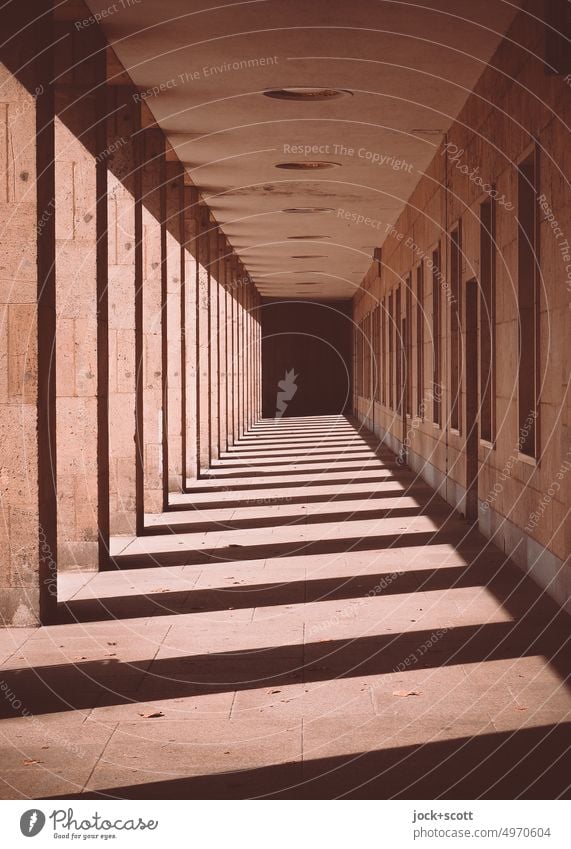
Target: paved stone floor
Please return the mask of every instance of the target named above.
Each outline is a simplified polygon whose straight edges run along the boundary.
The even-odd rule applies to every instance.
[[[569,776],[568,619],[489,543],[368,434],[344,419],[327,417],[261,422],[188,493],[174,497],[171,512],[150,519],[148,536],[114,541],[114,569],[99,573],[67,573],[60,578],[60,625],[0,632],[0,773],[3,798],[93,795],[133,798],[271,797],[552,798],[564,795]]]

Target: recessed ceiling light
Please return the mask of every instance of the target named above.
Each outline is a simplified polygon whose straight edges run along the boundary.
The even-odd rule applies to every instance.
[[[338,167],[340,167],[340,163],[330,161],[326,161],[307,160],[307,161],[277,163],[274,167],[288,170],[313,170],[328,169]]]
[[[290,87],[279,89],[264,90],[263,94],[268,97],[282,100],[311,102],[333,100],[353,93],[348,90],[304,86],[299,87]]]
[[[326,258],[326,255],[311,255],[307,254],[309,255],[292,255],[291,259],[292,258],[295,259],[299,259],[320,258]]]
[[[296,207],[292,208],[286,208],[281,211],[290,214],[306,214],[327,213],[334,212],[333,208],[323,207]]]
[[[288,236],[287,239],[292,240],[315,240],[332,238],[328,235],[296,235],[292,236]]]

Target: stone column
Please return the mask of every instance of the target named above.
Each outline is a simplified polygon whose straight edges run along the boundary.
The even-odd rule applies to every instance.
[[[3,173],[0,182],[0,383],[0,624],[7,626],[27,626],[54,620],[57,600],[56,468],[55,463],[55,196],[54,173],[53,94],[50,83],[53,79],[52,19],[41,0],[14,5],[3,22],[0,50],[0,167]]]
[[[58,564],[61,569],[96,569],[108,546],[108,470],[106,425],[107,403],[106,372],[98,373],[99,358],[107,356],[107,327],[98,320],[98,306],[107,299],[107,205],[105,195],[105,161],[108,155],[105,127],[105,100],[106,80],[105,43],[97,26],[78,30],[71,21],[56,23],[55,108],[56,299],[57,421]]]
[[[184,186],[184,261],[185,265],[184,284],[184,330],[183,335],[184,357],[184,377],[183,382],[184,400],[184,447],[186,474],[186,480],[195,480],[198,474],[197,437],[197,399],[198,351],[197,347],[198,337],[197,331],[198,243],[198,193],[194,187]]]
[[[183,474],[182,355],[183,294],[185,266],[183,260],[183,218],[184,174],[182,164],[177,160],[166,163],[166,275],[166,301],[165,308],[166,330],[165,338],[166,352],[166,395],[165,402],[167,417],[167,426],[166,463],[168,471],[168,489],[165,506],[168,504],[168,492],[182,492],[184,479]]]
[[[208,270],[209,268],[209,304],[210,308],[209,321],[210,384],[209,402],[210,418],[210,459],[217,459],[219,455],[219,352],[218,348],[219,322],[218,308],[219,296],[218,272],[219,266],[219,230],[211,219],[209,230],[209,238],[210,252]]]
[[[239,352],[238,363],[239,385],[239,422],[238,427],[239,437],[243,436],[245,429],[245,373],[246,365],[245,322],[244,293],[243,278],[244,280],[244,268],[240,263],[239,270],[239,284],[237,288],[237,298],[239,307],[238,322],[238,348]]]
[[[198,379],[197,434],[199,465],[199,472],[205,471],[209,468],[210,460],[210,359],[209,350],[210,319],[209,278],[209,217],[208,210],[204,205],[199,206],[198,269],[197,327],[198,333]]]
[[[227,383],[228,375],[226,329],[227,290],[226,286],[227,250],[227,244],[225,236],[219,232],[218,243],[219,256],[218,269],[218,346],[219,380],[218,405],[219,413],[219,432],[218,439],[220,451],[227,451],[227,422],[228,402]]]
[[[226,354],[226,434],[225,443],[228,448],[232,443],[233,436],[232,419],[233,389],[232,341],[232,277],[231,273],[232,265],[232,252],[228,242],[226,245],[226,253],[224,265],[224,282],[226,295],[225,318],[225,324],[224,331]]]
[[[164,136],[161,130],[152,122],[145,104],[141,105],[141,116],[146,125],[140,134],[141,161],[142,269],[142,286],[140,294],[142,310],[142,357],[139,369],[142,415],[142,429],[139,437],[142,447],[142,454],[139,460],[143,478],[144,513],[159,513],[163,510],[164,436],[163,384],[163,290],[166,286],[165,239],[163,224],[165,213],[165,177]]]
[[[246,284],[247,306],[248,332],[248,404],[247,427],[251,428],[253,421],[253,414],[254,360],[254,335],[253,331],[252,296],[251,283]]]
[[[136,319],[141,312],[142,282],[142,234],[140,162],[140,112],[135,89],[130,86],[109,85],[107,102],[107,132],[108,242],[109,412],[109,487],[110,533],[116,535],[131,535],[142,529],[143,519],[140,429],[141,416],[136,397],[140,394],[137,378],[142,346],[140,328]]]
[[[240,323],[239,285],[240,267],[239,261],[236,257],[233,267],[233,353],[234,375],[234,397],[233,412],[234,442],[240,437],[240,388],[241,384],[240,373],[240,335],[239,331]]]

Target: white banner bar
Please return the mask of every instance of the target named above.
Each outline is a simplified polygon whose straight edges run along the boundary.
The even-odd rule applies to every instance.
[[[557,801],[327,801],[135,801],[80,800],[51,802],[39,800],[35,805],[29,801],[0,801],[0,821],[2,828],[2,845],[9,847],[81,844],[97,842],[127,849],[134,846],[202,847],[225,849],[229,846],[246,846],[250,849],[289,849],[293,846],[344,849],[368,845],[398,849],[412,847],[451,849],[472,847],[566,849],[571,845],[569,802]]]

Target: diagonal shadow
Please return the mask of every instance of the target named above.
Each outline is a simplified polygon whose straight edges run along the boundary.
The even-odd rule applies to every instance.
[[[433,569],[321,578],[302,580],[153,593],[142,595],[79,599],[73,599],[59,605],[58,621],[62,623],[98,621],[178,614],[186,614],[194,612],[266,607],[313,602],[368,598],[370,593],[376,596],[398,595],[449,589],[482,586],[482,570],[463,566]]]
[[[308,480],[298,483],[290,481],[270,481],[271,489],[320,486],[349,486],[354,483],[365,483],[369,484],[396,481],[400,482],[405,479],[415,480],[412,472],[406,474],[399,471],[398,477],[391,474],[374,477],[367,477],[363,479],[353,478],[332,478],[328,476],[313,480]],[[192,487],[185,489],[186,493],[205,493],[230,490],[235,491],[261,488],[261,483],[235,483],[232,479],[225,483],[218,479],[210,486],[200,486],[200,479]]]
[[[439,510],[431,504],[429,510],[421,506],[413,507],[398,507],[383,509],[374,509],[339,512],[281,515],[258,517],[242,517],[234,519],[206,520],[184,523],[159,523],[147,526],[144,530],[144,535],[150,536],[200,532],[212,532],[235,529],[239,530],[269,527],[278,527],[296,525],[308,525],[325,523],[329,522],[376,521],[393,518],[406,518],[423,515],[434,517],[438,515],[447,515],[445,506],[441,506]],[[270,513],[273,505],[268,505]]]
[[[232,771],[193,775],[157,781],[140,781],[150,774],[142,770],[130,770],[134,783],[64,796],[73,799],[239,799],[268,798],[313,800],[342,798],[357,799],[550,799],[569,798],[570,748],[571,722],[510,731],[503,731],[402,746],[387,730],[386,739],[376,742],[375,750],[315,758]],[[413,825],[411,809],[411,829],[427,825],[421,821]],[[471,825],[458,822],[458,827]]]
[[[334,465],[338,462],[361,461],[374,461],[378,462],[377,458],[369,453],[360,455],[355,452],[343,452],[337,455],[325,456],[317,454],[310,458],[304,459],[292,458],[290,453],[289,458],[279,456],[275,459],[270,456],[257,456],[246,458],[240,456],[235,458],[243,462],[238,463],[234,462],[234,458],[225,458],[211,466],[211,470],[225,470],[229,472],[261,466],[283,466],[287,468],[292,465],[305,465],[322,463],[326,464],[330,463]]]
[[[374,536],[271,543],[266,542],[258,545],[242,545],[237,543],[211,548],[189,550],[181,547],[172,550],[149,553],[118,554],[110,558],[106,570],[152,568],[159,566],[178,566],[271,558],[297,556],[308,556],[322,554],[336,554],[348,552],[394,549],[429,545],[456,544],[457,551],[468,550],[469,536],[465,536],[461,547],[458,546],[458,531],[444,529],[437,531],[378,535]]]
[[[391,470],[399,468],[396,463],[383,463],[375,461],[374,465],[370,467],[364,464],[347,467],[341,467],[337,461],[332,461],[331,466],[324,465],[314,469],[265,470],[257,468],[256,464],[252,464],[251,468],[245,471],[236,471],[232,468],[214,467],[207,472],[202,473],[199,479],[231,481],[235,479],[240,480],[244,478],[255,478],[285,476],[299,476],[318,475],[360,473],[371,471]]]
[[[263,506],[264,501],[269,502],[271,506],[278,504],[301,504],[322,502],[326,504],[330,502],[360,500],[372,502],[383,499],[404,496],[408,496],[408,490],[398,489],[381,491],[374,489],[362,491],[335,492],[330,494],[314,494],[310,493],[298,495],[257,497],[240,499],[215,501],[211,500],[200,502],[170,504],[166,512],[176,512],[185,510],[192,511],[210,510],[230,508],[255,507]],[[433,493],[432,489],[427,484],[423,486],[416,484],[412,489],[414,496],[420,493]],[[259,489],[263,492],[272,492],[271,489]]]
[[[524,617],[518,621],[459,626],[449,629],[433,644],[434,628],[395,634],[372,635],[353,639],[341,639],[231,652],[161,658],[128,663],[117,660],[93,661],[10,670],[3,673],[3,682],[34,715],[162,699],[192,697],[213,693],[283,686],[294,683],[336,680],[355,677],[376,676],[394,672],[400,663],[421,645],[430,645],[416,664],[417,668],[440,668],[444,666],[543,655],[566,676],[569,659],[564,647],[568,641],[568,623],[560,613],[549,622],[537,617]],[[6,699],[0,706],[0,718],[15,715],[11,705]]]

